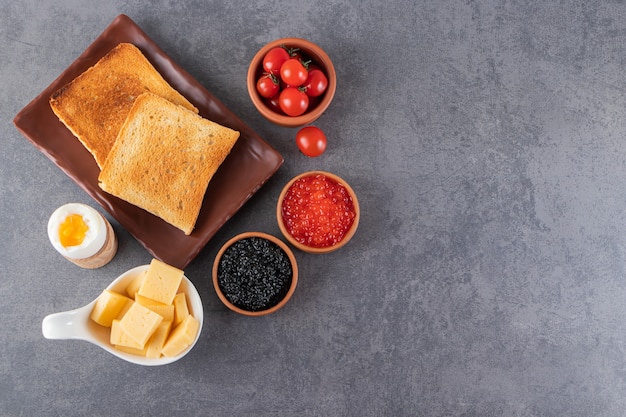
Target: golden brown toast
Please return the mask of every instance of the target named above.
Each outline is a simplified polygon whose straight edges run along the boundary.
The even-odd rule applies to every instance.
[[[137,47],[128,43],[121,43],[91,67],[71,82],[54,93],[50,99],[51,108],[56,115],[93,155],[99,167],[102,167],[114,143],[118,133],[136,97],[148,90],[197,113],[197,108],[167,83]]]
[[[197,220],[207,187],[218,168],[230,152],[239,137],[238,132],[208,120],[155,94],[146,93],[137,97],[99,175],[100,187],[105,191],[148,211],[180,229],[187,235],[191,234]]]

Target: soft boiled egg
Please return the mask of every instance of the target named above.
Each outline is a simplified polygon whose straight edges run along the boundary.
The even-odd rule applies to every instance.
[[[104,246],[107,235],[107,229],[105,220],[97,211],[87,205],[76,203],[70,203],[60,207],[54,211],[49,220],[48,225],[48,236],[51,243],[56,250],[62,255],[71,259],[83,259],[88,258],[94,255]]]

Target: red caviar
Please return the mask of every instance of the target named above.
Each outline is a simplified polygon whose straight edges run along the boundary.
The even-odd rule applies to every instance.
[[[343,239],[353,225],[356,215],[354,204],[348,190],[340,183],[322,174],[314,174],[296,180],[286,192],[282,206],[282,218],[287,231],[300,243],[311,247],[322,248],[336,245]]]

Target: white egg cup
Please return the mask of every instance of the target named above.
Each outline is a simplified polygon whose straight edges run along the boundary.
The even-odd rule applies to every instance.
[[[111,225],[106,218],[97,211],[91,207],[80,203],[68,203],[56,209],[51,216],[48,222],[47,231],[50,242],[57,252],[71,262],[83,268],[92,269],[102,267],[111,261],[117,252],[117,238]],[[59,235],[59,229],[60,225],[71,214],[76,214],[80,215],[88,226],[88,230],[84,240],[80,245],[65,247],[61,242]]]

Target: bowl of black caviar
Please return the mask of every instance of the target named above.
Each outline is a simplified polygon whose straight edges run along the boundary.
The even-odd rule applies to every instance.
[[[296,288],[298,277],[298,269],[295,257],[290,248],[281,240],[271,235],[260,232],[246,232],[233,237],[224,244],[217,254],[213,266],[212,274],[215,291],[222,302],[231,310],[247,316],[260,316],[270,314],[282,308],[292,296]]]

